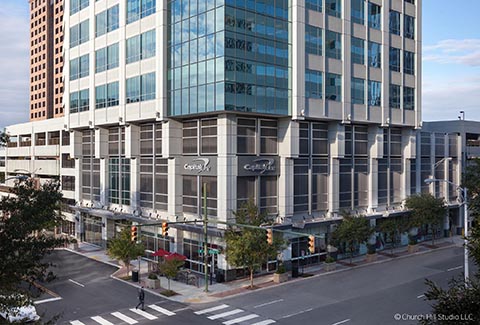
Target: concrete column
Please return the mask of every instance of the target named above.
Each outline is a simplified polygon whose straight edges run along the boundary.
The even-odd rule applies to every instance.
[[[130,207],[133,211],[134,210],[138,207],[140,198],[140,192],[139,194],[140,184],[140,173],[139,158],[133,157],[130,160]]]
[[[218,155],[217,162],[217,218],[222,221],[227,221],[233,217],[232,211],[236,211],[236,180],[237,174],[236,143],[236,118],[232,115],[219,115],[217,121],[217,133],[218,137],[217,146],[217,151]],[[224,227],[219,225],[219,229]]]
[[[181,175],[179,173],[180,167],[176,159],[168,159],[168,215],[173,216],[177,214],[181,211],[183,201],[182,197],[183,189],[183,183]]]
[[[100,159],[100,201],[102,205],[107,206],[108,206],[108,186],[109,188],[108,179],[108,158],[104,158]]]
[[[294,163],[293,159],[288,158],[284,157],[280,157],[280,175],[278,181],[278,196],[279,216],[281,217],[292,216],[294,212]]]

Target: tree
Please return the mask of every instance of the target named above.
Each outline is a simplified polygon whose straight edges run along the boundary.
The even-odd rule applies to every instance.
[[[0,309],[4,310],[9,307],[22,306],[30,302],[31,295],[28,290],[23,290],[20,284],[27,282],[32,285],[34,281],[45,278],[52,279],[52,273],[47,271],[50,264],[44,261],[45,255],[51,253],[55,247],[59,247],[65,245],[66,239],[56,238],[47,232],[53,230],[55,226],[60,224],[62,219],[58,212],[62,195],[59,190],[60,186],[59,182],[48,182],[35,189],[33,179],[19,182],[10,190],[11,194],[1,198],[0,205]]]
[[[7,133],[3,131],[0,131],[0,147],[2,147],[6,146],[9,140],[9,137]]]
[[[395,248],[396,240],[397,236],[402,234],[408,231],[411,226],[410,222],[409,217],[403,216],[401,217],[391,217],[383,220],[378,224],[377,229],[378,231],[386,234],[390,238],[392,243],[391,249],[391,253],[393,256],[393,249]]]
[[[121,231],[118,237],[111,239],[108,244],[107,253],[111,258],[117,259],[123,262],[127,268],[127,276],[130,271],[130,264],[131,260],[135,259],[139,256],[143,255],[145,250],[143,244],[139,243],[132,242],[130,236],[130,228],[126,228]]]
[[[160,262],[159,261],[159,266],[160,272],[161,272],[167,277],[168,283],[168,289],[170,292],[170,281],[171,279],[176,277],[178,273],[179,268],[185,264],[183,260],[175,258],[171,258],[173,259],[164,259],[164,261]]]
[[[480,215],[480,160],[478,157],[477,159],[469,160],[469,164],[466,168],[463,177],[462,183],[462,187],[466,187],[468,189],[469,203],[468,201],[469,212],[473,215]]]
[[[406,200],[406,207],[411,210],[412,222],[412,226],[420,226],[425,224],[430,225],[432,232],[432,244],[433,246],[438,230],[442,227],[445,216],[447,212],[447,208],[445,206],[443,198],[436,198],[429,193],[420,193],[422,194],[410,196]]]
[[[249,227],[231,226],[227,229],[225,236],[226,240],[226,259],[233,267],[247,267],[250,279],[250,288],[254,288],[253,281],[253,275],[256,268],[263,263],[270,257],[275,257],[278,252],[283,248],[284,243],[280,236],[274,236],[272,245],[267,243],[266,230],[259,227],[268,223],[269,221],[265,213],[260,213],[257,207],[251,199],[247,203],[234,213],[237,224],[250,226]]]
[[[332,238],[334,243],[338,246],[345,246],[346,251],[350,253],[350,263],[352,263],[353,254],[357,246],[367,242],[375,230],[370,226],[370,221],[363,217],[364,216],[355,217],[349,214],[344,214],[342,221],[332,234]]]

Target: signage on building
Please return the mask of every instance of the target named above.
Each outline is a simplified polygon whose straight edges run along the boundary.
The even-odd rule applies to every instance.
[[[179,160],[180,164],[181,174],[188,175],[216,175],[216,157],[180,157]]]
[[[270,157],[248,156],[238,156],[238,176],[250,176],[255,175],[259,176],[264,175],[279,175],[279,161],[278,157]]]

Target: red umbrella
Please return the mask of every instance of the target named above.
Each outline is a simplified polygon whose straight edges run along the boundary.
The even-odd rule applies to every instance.
[[[163,257],[170,255],[171,253],[163,249],[161,249],[157,250],[154,254],[153,252],[152,256],[156,256]]]
[[[170,254],[165,257],[166,260],[179,260],[183,261],[187,259],[187,257],[183,255],[179,254],[175,252]]]

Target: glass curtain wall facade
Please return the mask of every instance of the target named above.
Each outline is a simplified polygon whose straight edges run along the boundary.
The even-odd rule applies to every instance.
[[[288,0],[235,2],[231,0],[203,1],[190,1],[189,5],[180,0],[175,0],[168,3],[169,16],[168,49],[168,115],[173,116],[188,115],[216,111],[231,111],[256,112],[280,115],[287,115],[289,111],[289,37]]]

